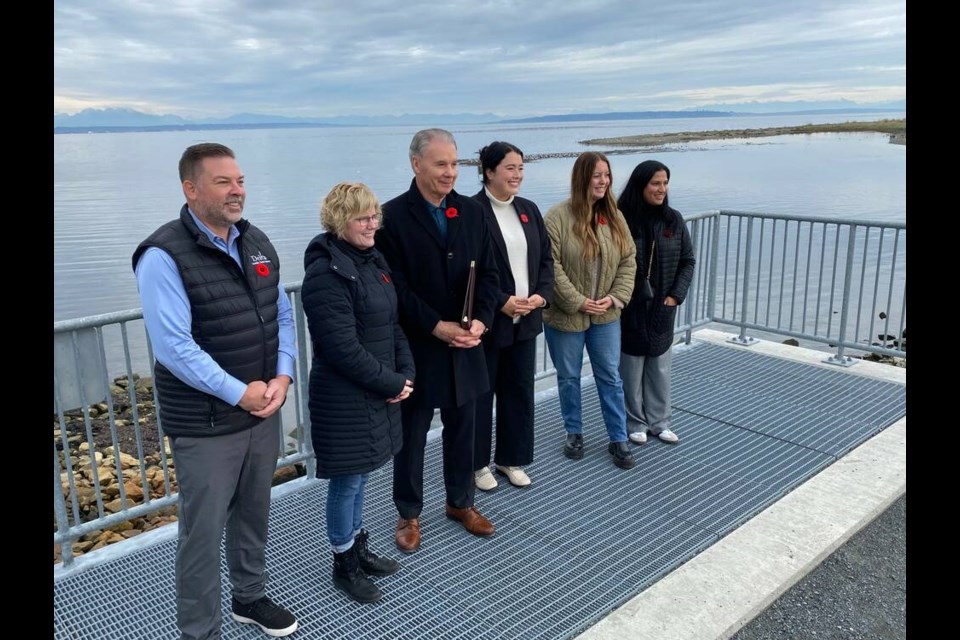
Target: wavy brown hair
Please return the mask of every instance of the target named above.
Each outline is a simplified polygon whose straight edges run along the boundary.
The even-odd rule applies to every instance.
[[[600,216],[604,217],[621,252],[626,254],[629,244],[629,232],[622,215],[620,215],[612,191],[613,178],[609,160],[602,152],[584,152],[577,157],[573,167],[571,179],[571,208],[574,219],[573,230],[582,239],[584,246],[584,258],[591,260],[598,256],[599,246],[596,228]],[[591,205],[590,198],[590,183],[599,162],[605,163],[610,171],[610,183],[603,198],[599,199]]]

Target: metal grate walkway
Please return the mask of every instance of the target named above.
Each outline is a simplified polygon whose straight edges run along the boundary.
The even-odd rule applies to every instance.
[[[742,349],[696,342],[674,354],[673,392],[674,426],[682,441],[672,447],[655,440],[633,449],[638,465],[626,472],[611,464],[594,387],[584,385],[585,458],[574,462],[562,457],[562,422],[556,397],[538,403],[535,462],[529,467],[534,486],[519,491],[504,481],[489,495],[478,491],[477,505],[498,526],[495,538],[477,539],[444,517],[440,447],[433,443],[427,450],[422,550],[409,557],[395,552],[392,539],[396,513],[391,500],[389,465],[373,474],[367,486],[365,519],[373,548],[401,560],[403,571],[378,581],[386,596],[376,605],[356,605],[334,589],[323,518],[326,482],[313,481],[303,489],[276,499],[272,506],[268,566],[271,572],[270,595],[296,613],[301,626],[291,639],[548,639],[571,638],[772,503],[813,474],[905,414],[905,386],[761,355]],[[176,639],[173,572],[174,540],[103,563],[54,583],[54,639]],[[223,638],[262,639],[259,629],[235,623],[225,614]],[[227,572],[223,565],[224,611],[230,611]]]

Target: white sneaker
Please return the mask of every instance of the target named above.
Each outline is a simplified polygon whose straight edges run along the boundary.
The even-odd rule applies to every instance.
[[[523,471],[521,467],[514,466],[504,467],[506,466],[495,465],[498,472],[506,476],[512,485],[519,487],[525,487],[530,485],[531,481],[527,474]]]
[[[481,490],[488,491],[495,489],[498,485],[497,481],[488,467],[486,466],[474,472],[476,487]]]
[[[627,435],[630,442],[634,444],[641,445],[646,444],[647,440],[647,431],[645,430],[635,432],[631,432]]]
[[[677,443],[679,439],[677,435],[669,429],[664,429],[656,435],[662,441],[666,443],[672,444]]]

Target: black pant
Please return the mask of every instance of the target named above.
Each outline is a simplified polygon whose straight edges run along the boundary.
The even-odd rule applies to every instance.
[[[517,342],[503,348],[485,348],[487,367],[490,378],[490,391],[477,400],[476,434],[474,444],[474,470],[489,465],[492,445],[493,419],[493,398],[496,394],[496,449],[494,460],[499,466],[525,466],[533,461],[534,433],[534,382],[536,347],[536,338]]]
[[[410,407],[404,402],[401,407],[403,433],[403,448],[394,458],[393,473],[393,498],[400,516],[406,519],[418,518],[423,506],[424,449],[434,410],[430,407]],[[476,401],[471,401],[459,407],[441,410],[443,453],[443,469],[447,503],[454,508],[473,507],[475,490],[472,467]]]

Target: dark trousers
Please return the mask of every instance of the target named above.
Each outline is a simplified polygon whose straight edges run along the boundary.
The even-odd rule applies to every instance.
[[[496,395],[496,449],[493,462],[501,466],[525,466],[533,461],[534,431],[534,382],[536,347],[536,338],[517,342],[503,348],[484,348],[491,390],[477,399],[477,411],[473,466],[475,470],[489,465],[492,445],[493,421],[493,400]]]
[[[220,637],[221,596],[220,543],[226,530],[226,557],[233,597],[246,605],[264,596],[267,577],[265,558],[272,479],[279,453],[279,415],[275,414],[251,429],[221,436],[205,437],[178,436],[171,439],[179,490],[178,544],[175,562],[175,583],[178,625],[181,640],[205,640]]]
[[[393,498],[400,516],[406,519],[419,518],[423,505],[424,449],[434,411],[432,407],[409,407],[407,403],[401,403],[401,411],[403,434],[403,445],[401,451],[394,456],[393,475]],[[472,465],[476,402],[471,401],[459,407],[441,410],[443,458],[443,472],[447,503],[456,508],[473,507],[475,490]]]

